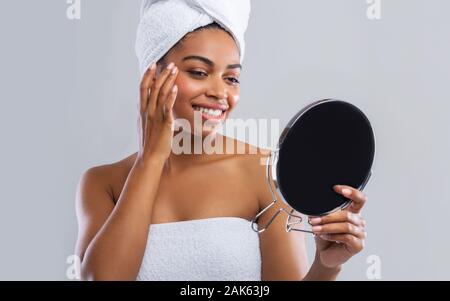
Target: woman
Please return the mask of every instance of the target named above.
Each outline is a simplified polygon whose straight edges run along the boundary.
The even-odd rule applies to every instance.
[[[365,223],[359,214],[367,198],[362,192],[347,186],[336,186],[335,191],[353,200],[348,208],[310,221],[315,232],[316,252],[313,263],[309,268],[304,234],[300,232],[286,232],[283,220],[277,218],[268,230],[259,235],[251,230],[250,221],[272,201],[265,177],[265,167],[259,162],[267,156],[269,150],[263,150],[216,133],[217,125],[230,115],[239,100],[240,49],[232,35],[215,22],[188,33],[157,62],[145,71],[140,86],[140,146],[137,152],[117,162],[88,169],[83,175],[78,186],[76,203],[79,229],[76,251],[81,260],[82,279],[105,280],[334,280],[347,260],[364,248]],[[236,147],[231,154],[196,154],[193,149],[195,137],[203,139],[214,136],[214,142],[233,143]],[[202,111],[203,121],[213,124],[196,134],[174,128],[175,119],[186,119],[194,129],[194,117],[200,107],[217,107],[223,110],[221,117],[212,116],[213,111]],[[172,150],[175,134],[191,139],[190,152],[177,154]],[[260,224],[265,225],[273,214],[269,212],[261,217]],[[238,147],[245,147],[245,154],[235,154]],[[277,210],[282,202],[278,201],[272,210]]]

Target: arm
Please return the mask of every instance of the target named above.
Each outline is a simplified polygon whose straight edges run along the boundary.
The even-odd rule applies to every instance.
[[[302,280],[307,281],[313,281],[332,280],[336,280],[337,277],[341,270],[341,266],[330,268],[323,265],[318,257],[317,252],[315,258],[315,259],[309,270],[307,274]]]
[[[163,163],[157,160],[145,162],[138,157],[128,176],[120,196],[115,207],[111,198],[101,180],[101,171],[97,168],[92,168],[86,171],[81,179],[77,190],[76,205],[79,228],[79,235],[76,247],[76,252],[81,261],[81,279],[100,280],[129,279],[135,281],[145,249],[154,200],[159,184]]]
[[[134,164],[129,173],[116,205],[113,206],[111,198],[107,192],[97,169],[89,169],[83,176],[78,186],[76,203],[79,228],[79,236],[76,249],[81,261],[81,275],[83,279],[108,280],[135,280],[138,273],[145,250],[154,202],[165,162],[171,152],[174,119],[172,110],[177,94],[175,79],[177,75],[177,69],[171,64],[157,75],[155,62],[144,74],[140,87],[140,120],[139,134],[140,148]]]
[[[303,279],[307,273],[308,269],[308,259],[305,241],[305,234],[297,231],[290,232],[286,232],[285,227],[286,220],[284,214],[280,213],[283,216],[278,216],[269,227],[268,229],[260,234],[260,241],[262,264],[262,274],[261,278],[265,281],[282,280],[286,281]],[[276,210],[272,208],[260,217],[259,227],[266,225]],[[281,208],[279,201],[272,207]]]
[[[262,264],[262,280],[300,280],[304,278],[308,271],[308,257],[307,255],[305,233],[296,231],[286,232],[286,214],[280,213],[271,224],[268,229],[260,234],[260,244]],[[271,151],[260,149],[261,155],[253,156],[251,162],[251,174],[249,178],[253,179],[252,184],[256,192],[259,205],[259,212],[268,206],[272,201],[272,196],[269,189],[265,173],[267,168],[262,163]],[[259,229],[264,227],[278,210],[284,207],[280,195],[276,194],[278,200],[270,209],[261,216],[258,222]]]

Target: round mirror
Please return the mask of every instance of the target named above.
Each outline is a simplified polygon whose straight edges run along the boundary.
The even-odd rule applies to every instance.
[[[273,196],[273,202],[258,214],[254,220],[252,226],[254,230],[260,232],[264,231],[281,211],[277,212],[266,226],[261,229],[255,228],[258,218],[277,201],[274,193],[276,190],[288,208],[282,210],[288,214],[287,231],[296,230],[308,232],[303,229],[296,229],[291,226],[301,221],[301,217],[293,214],[294,210],[308,216],[322,216],[346,207],[351,201],[334,191],[333,186],[337,184],[346,185],[362,190],[369,179],[375,154],[375,138],[370,122],[363,112],[355,106],[347,102],[333,99],[325,99],[310,104],[295,115],[290,121],[281,134],[277,147],[271,154],[267,162],[267,176],[268,184]],[[291,222],[292,218],[296,218],[296,222]]]

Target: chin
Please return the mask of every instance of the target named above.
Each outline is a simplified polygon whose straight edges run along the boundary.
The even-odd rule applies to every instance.
[[[221,126],[219,125],[215,126],[204,126],[202,127],[201,136],[204,138],[208,136],[216,136]],[[191,124],[191,133],[194,135],[199,135],[198,133],[194,133],[193,122]]]

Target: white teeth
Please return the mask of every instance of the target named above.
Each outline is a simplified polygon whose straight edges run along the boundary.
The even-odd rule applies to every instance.
[[[198,111],[200,111],[206,114],[216,117],[221,116],[223,112],[221,111],[223,110],[218,110],[210,109],[202,107],[201,107],[194,105],[193,108]]]

